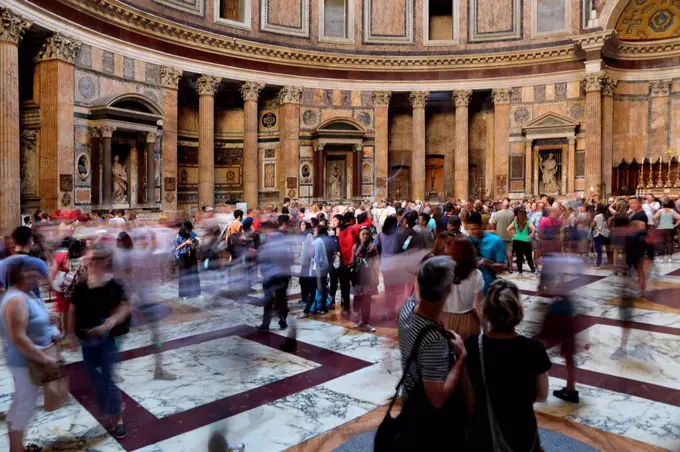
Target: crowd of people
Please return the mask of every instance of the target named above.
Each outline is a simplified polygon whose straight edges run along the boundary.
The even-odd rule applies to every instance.
[[[493,450],[502,441],[513,450],[539,450],[533,403],[547,398],[549,361],[543,343],[560,344],[568,369],[567,386],[553,395],[569,402],[579,403],[575,366],[574,311],[564,284],[585,265],[609,267],[615,274],[625,276],[622,321],[629,322],[633,299],[643,295],[653,261],[672,260],[680,206],[669,199],[658,200],[653,196],[612,198],[602,203],[596,194],[563,203],[543,194],[539,199],[433,203],[414,201],[300,205],[286,198],[282,205],[243,210],[229,206],[200,209],[185,217],[179,215],[137,218],[134,212],[91,213],[68,211],[30,215],[0,245],[0,328],[5,346],[4,356],[15,381],[15,393],[8,417],[11,452],[25,450],[23,435],[33,415],[41,382],[30,376],[30,369],[37,366],[48,376],[59,372],[59,357],[47,352],[53,342],[65,348],[79,348],[102,413],[110,415],[110,431],[119,440],[127,435],[115,366],[119,339],[129,331],[132,316],[150,323],[156,354],[152,376],[169,381],[177,377],[163,369],[158,321],[161,301],[158,286],[177,277],[179,299],[202,299],[208,307],[223,298],[242,300],[261,283],[265,302],[260,331],[268,331],[276,314],[280,329],[289,328],[289,292],[292,278],[299,278],[301,311],[297,318],[320,317],[334,311],[360,331],[375,332],[377,326],[397,326],[404,373],[402,394],[411,413],[422,411],[407,424],[425,431],[434,451],[450,440],[451,428],[483,450]],[[527,271],[535,275],[540,294],[551,301],[541,341],[520,335],[515,329],[523,317],[523,305],[517,286],[504,278],[516,270],[521,278]],[[627,336],[625,332],[614,358],[626,356]],[[436,425],[448,425],[437,433]],[[484,428],[467,430],[473,424]]]

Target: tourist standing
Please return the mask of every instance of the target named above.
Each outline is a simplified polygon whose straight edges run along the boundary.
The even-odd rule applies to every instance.
[[[185,221],[179,230],[173,245],[173,252],[176,261],[179,267],[179,296],[183,299],[200,296],[201,292],[200,278],[198,270],[197,249],[198,251],[198,240],[197,236],[193,231],[193,226],[191,222]]]
[[[497,279],[497,274],[506,269],[506,251],[504,242],[499,236],[482,230],[482,222],[481,215],[477,212],[470,212],[468,219],[468,228],[469,238],[477,250],[478,259],[477,264],[482,273],[484,281],[484,292],[486,293],[490,284]]]
[[[483,291],[484,283],[482,273],[477,268],[476,250],[470,241],[458,236],[446,250],[451,252],[451,256],[456,263],[453,284],[442,312],[442,322],[447,329],[454,331],[464,339],[473,334],[479,334],[480,330],[479,306],[483,297]]]
[[[370,321],[372,297],[378,293],[379,268],[378,257],[378,252],[372,240],[370,229],[368,226],[362,226],[359,232],[357,243],[354,246],[352,251],[354,258],[351,267],[353,282],[354,299],[353,308],[355,317],[361,317],[361,320],[356,323],[354,327],[363,329],[367,332],[374,332],[375,328],[370,325]]]
[[[508,232],[508,228],[512,223],[514,219],[514,214],[509,209],[509,204],[508,200],[504,200],[501,204],[501,210],[497,211],[490,220],[489,224],[495,227],[495,233],[504,243],[506,256],[508,264],[508,272],[513,273],[512,254],[512,237]]]
[[[303,221],[300,224],[300,240],[301,242],[299,260],[301,268],[300,272],[299,283],[301,290],[301,303],[308,304],[311,297],[312,301],[315,296],[315,291],[316,287],[315,282],[316,278],[312,274],[312,257],[310,253],[310,249],[314,238],[310,223]]]
[[[265,234],[265,238],[258,251],[258,262],[263,281],[263,287],[265,303],[262,324],[255,328],[261,331],[268,331],[275,306],[279,317],[279,325],[282,330],[288,328],[287,319],[288,315],[287,292],[291,278],[291,267],[294,261],[292,250],[292,244],[287,238],[288,215],[280,215],[276,223],[264,223],[260,226]]]
[[[529,221],[525,210],[521,208],[517,210],[517,217],[507,228],[508,233],[512,236],[513,251],[517,259],[519,277],[523,277],[523,264],[525,257],[531,272],[535,274],[535,268],[532,256],[532,241],[536,231],[534,225]]]
[[[660,249],[663,255],[665,255],[668,263],[672,263],[673,248],[675,232],[675,228],[680,225],[680,214],[673,209],[675,205],[671,199],[664,203],[664,204],[662,209],[656,212],[654,217],[657,227],[657,232],[659,233],[661,244]]]
[[[596,214],[591,224],[593,233],[593,245],[597,256],[596,261],[593,267],[598,268],[602,265],[602,247],[605,246],[606,248],[608,259],[608,263],[612,264],[611,237],[611,231],[607,219],[605,218],[606,208],[603,204],[598,204],[596,210]]]

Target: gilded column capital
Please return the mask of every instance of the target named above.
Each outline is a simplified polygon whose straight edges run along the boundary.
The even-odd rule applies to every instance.
[[[453,99],[456,107],[463,107],[468,106],[472,95],[472,90],[468,90],[462,89],[464,90],[453,90]]]
[[[602,89],[602,95],[612,97],[614,94],[615,89],[618,83],[618,80],[612,79],[608,77],[607,77],[603,84]]]
[[[0,6],[0,20],[2,23],[2,29],[0,32],[0,41],[18,44],[22,38],[23,33],[32,25],[31,21],[26,20],[21,16],[16,14],[9,9]]]
[[[303,89],[302,87],[294,86],[285,86],[280,89],[277,97],[280,104],[291,103],[298,103],[300,102]]]
[[[36,62],[39,62],[53,60],[58,60],[73,64],[77,54],[81,46],[80,42],[72,38],[62,35],[59,33],[55,33],[45,40],[35,59]]]
[[[417,92],[410,92],[410,102],[413,108],[425,108],[430,92],[428,91],[421,91]]]
[[[389,107],[390,100],[392,95],[391,91],[376,91],[372,92],[373,107]]]
[[[672,83],[672,80],[656,80],[649,83],[650,93],[651,97],[666,97],[669,95]]]
[[[113,126],[107,125],[103,125],[99,126],[95,126],[92,130],[92,136],[98,138],[112,138],[112,134],[117,129]]]
[[[512,90],[509,88],[496,88],[492,90],[492,100],[494,105],[503,104],[509,104]]]
[[[161,85],[166,88],[174,89],[178,89],[179,82],[183,73],[181,69],[176,68],[167,66],[161,66],[160,73]]]
[[[158,133],[156,132],[147,132],[145,135],[145,140],[147,144],[151,143],[155,143],[158,137]]]
[[[214,96],[221,80],[221,78],[216,76],[208,75],[201,75],[197,80],[197,90],[200,96]]]
[[[602,91],[604,86],[611,80],[605,71],[596,71],[598,72],[587,73],[582,76],[581,79],[582,86],[585,92]]]
[[[240,88],[240,92],[244,101],[257,101],[259,96],[260,91],[266,86],[262,83],[249,81],[242,84]]]

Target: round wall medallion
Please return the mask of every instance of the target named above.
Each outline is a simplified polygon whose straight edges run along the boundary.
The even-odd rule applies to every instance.
[[[275,114],[270,112],[266,112],[268,113],[263,114],[261,119],[261,123],[264,128],[271,128],[275,126],[277,122],[277,119]]]
[[[574,104],[571,108],[570,113],[571,117],[575,119],[580,120],[583,116],[584,112],[584,108],[583,105],[579,104]]]
[[[366,126],[371,126],[371,122],[372,122],[370,113],[365,112],[361,112],[357,117],[357,118],[360,122]]]
[[[94,97],[96,93],[96,87],[93,80],[89,76],[84,76],[79,79],[78,84],[78,89],[80,93],[84,99],[88,100]]]
[[[303,122],[307,125],[312,127],[315,123],[316,125],[317,117],[316,113],[312,110],[306,110],[303,114]]]
[[[88,177],[90,173],[90,161],[89,157],[86,153],[82,153],[77,156],[76,161],[76,172],[81,181],[85,181]]]
[[[514,118],[517,123],[522,124],[526,122],[529,118],[530,114],[528,110],[524,108],[520,108],[516,110],[514,114]]]

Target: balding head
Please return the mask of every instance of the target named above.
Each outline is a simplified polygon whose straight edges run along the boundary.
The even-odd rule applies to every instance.
[[[503,210],[508,209],[509,205],[509,201],[507,200],[503,200],[501,204],[501,207]]]

